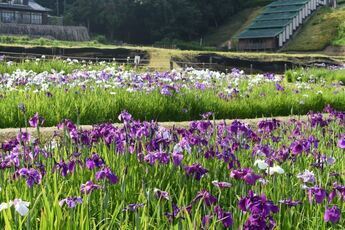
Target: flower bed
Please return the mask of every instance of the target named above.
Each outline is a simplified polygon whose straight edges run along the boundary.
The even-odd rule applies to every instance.
[[[205,70],[201,71],[191,69],[161,73],[125,71],[112,67],[105,67],[101,70],[77,70],[69,74],[44,72],[39,74],[31,71],[19,70],[11,74],[4,74],[0,81],[0,117],[0,127],[24,127],[24,117],[32,116],[36,111],[46,118],[46,126],[52,126],[67,117],[73,121],[84,125],[116,121],[117,114],[124,110],[129,111],[136,119],[164,121],[187,121],[199,119],[200,114],[210,111],[215,112],[217,119],[250,118],[276,116],[287,116],[293,114],[306,114],[309,110],[320,111],[328,104],[339,110],[345,110],[345,87],[339,82],[308,83],[304,82],[287,83],[283,77],[270,74],[249,76],[236,69],[228,74]],[[25,108],[24,116],[18,111],[18,104]]]
[[[281,229],[325,229],[329,228],[340,229],[345,225],[343,214],[345,194],[344,176],[345,144],[345,113],[326,107],[327,118],[319,113],[309,113],[308,121],[292,120],[284,122],[274,119],[262,120],[255,127],[239,121],[214,125],[212,121],[213,113],[203,114],[203,121],[191,122],[188,128],[177,128],[167,129],[154,122],[142,122],[134,120],[131,114],[123,111],[118,118],[123,124],[122,128],[108,124],[97,125],[91,130],[81,130],[69,120],[65,120],[57,126],[62,132],[53,136],[48,142],[43,143],[38,139],[34,139],[23,129],[17,137],[2,144],[1,166],[0,225],[17,229],[25,228],[47,228],[51,226],[70,229],[89,228],[121,229],[150,228],[168,229],[172,227],[184,229],[216,228],[271,229],[277,227]],[[37,128],[38,138],[44,119],[37,114],[28,121],[29,126]]]

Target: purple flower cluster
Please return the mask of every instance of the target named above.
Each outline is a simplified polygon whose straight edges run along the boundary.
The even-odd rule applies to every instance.
[[[68,197],[66,198],[61,200],[60,199],[59,204],[61,208],[65,203],[68,207],[69,208],[75,208],[77,204],[82,204],[83,200],[81,197]]]
[[[39,126],[42,126],[44,123],[45,119],[42,117],[38,115],[40,114],[36,113],[35,114],[32,118],[30,118],[29,122],[30,126],[35,128]]]
[[[208,171],[208,170],[204,168],[199,164],[192,164],[194,165],[186,166],[184,169],[187,175],[190,176],[194,177],[197,180],[201,180],[201,179]]]
[[[232,170],[231,174],[229,175],[233,178],[238,180],[242,180],[246,182],[246,183],[250,185],[254,185],[255,184],[257,180],[261,178],[261,176],[254,173],[254,171],[250,168],[244,168],[242,169],[236,170]]]
[[[314,197],[315,202],[319,204],[323,202],[326,198],[327,196],[327,192],[323,189],[317,186],[313,187],[308,189],[308,194],[309,202],[312,203]]]
[[[102,187],[102,186],[95,184],[91,181],[87,181],[86,183],[81,185],[80,190],[82,194],[89,194],[93,191],[99,189],[103,188]]]
[[[272,214],[277,213],[279,210],[278,206],[274,205],[273,201],[268,200],[265,195],[256,195],[253,191],[249,191],[248,196],[243,198],[239,202],[239,208],[244,212],[249,212],[250,214],[249,218],[248,218],[243,227],[243,229],[273,229],[276,224],[273,218]]]
[[[57,171],[61,171],[60,172],[63,177],[65,177],[69,174],[73,174],[73,173],[75,170],[77,165],[82,166],[82,162],[79,160],[72,160],[68,162],[66,162],[63,160],[61,160],[58,164],[57,162],[53,168],[53,172]]]
[[[86,159],[86,163],[85,164],[88,169],[91,170],[95,168],[100,168],[104,166],[105,165],[104,161],[98,154],[94,153],[91,157]]]
[[[340,209],[336,206],[334,206],[330,208],[327,208],[325,212],[324,217],[325,222],[330,222],[335,223],[339,222],[341,214],[341,213]]]
[[[37,170],[33,168],[27,169],[29,168],[22,168],[16,171],[14,176],[15,178],[20,176],[26,179],[26,183],[28,187],[32,188],[34,184],[40,184],[42,179],[42,173]]]
[[[96,180],[101,180],[106,179],[108,180],[110,184],[116,184],[118,181],[118,177],[111,171],[109,167],[104,167],[104,168],[97,172],[95,176],[96,178]]]

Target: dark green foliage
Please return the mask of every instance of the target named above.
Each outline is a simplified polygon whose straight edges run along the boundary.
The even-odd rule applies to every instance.
[[[63,15],[66,24],[83,25],[90,29],[91,34],[100,34],[104,35],[111,40],[119,40],[131,43],[139,43],[143,44],[153,43],[161,40],[165,38],[173,39],[188,40],[198,39],[207,33],[210,28],[217,28],[228,18],[244,8],[259,5],[264,5],[272,1],[268,0],[197,0],[110,0],[36,0],[41,4],[52,9],[55,14]]]

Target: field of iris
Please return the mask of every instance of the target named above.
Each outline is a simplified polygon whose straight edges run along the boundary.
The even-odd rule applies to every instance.
[[[45,117],[47,126],[53,126],[64,118],[68,118],[78,124],[89,125],[106,122],[117,122],[117,115],[125,109],[138,119],[145,120],[170,121],[187,121],[199,119],[200,114],[210,111],[214,111],[217,119],[249,118],[306,114],[309,110],[320,111],[328,104],[338,110],[345,111],[345,91],[344,82],[340,76],[344,76],[345,69],[333,70],[325,70],[320,74],[301,74],[308,71],[297,70],[287,73],[287,77],[270,74],[248,75],[234,68],[229,74],[204,70],[195,70],[191,69],[161,73],[157,72],[134,71],[122,66],[110,63],[92,64],[69,61],[43,62],[38,60],[34,63],[27,62],[19,64],[3,65],[0,69],[3,74],[0,80],[0,117],[0,128],[17,127],[23,127],[25,118],[18,110],[18,105],[25,105],[28,117],[38,112]],[[30,64],[35,71],[29,70]],[[53,68],[60,70],[54,72]]]
[[[0,225],[6,229],[222,229],[343,229],[345,225],[345,88],[342,79],[344,69],[318,69],[289,71],[286,76],[270,74],[247,75],[236,68],[228,74],[206,70],[189,69],[162,73],[142,70],[132,70],[114,63],[80,63],[76,61],[61,61],[43,64],[37,59],[31,71],[29,63],[0,65],[0,128],[11,127],[21,127],[18,135],[1,143],[0,170]],[[307,119],[286,119],[264,118],[255,124],[239,120],[218,122],[214,120],[279,116],[292,114],[307,114]],[[156,121],[190,121],[188,127],[165,127]],[[42,126],[58,126],[53,136],[43,138]],[[84,124],[93,124],[92,129],[82,129]],[[36,129],[35,133],[28,132],[30,126]],[[59,71],[49,70],[49,65]]]
[[[310,113],[307,121],[291,120],[284,122],[273,119],[262,120],[256,125],[249,125],[240,121],[215,125],[212,120],[212,113],[204,114],[201,121],[191,122],[188,128],[165,129],[154,122],[135,121],[129,113],[124,112],[119,115],[122,126],[116,127],[111,124],[96,125],[92,130],[82,130],[69,120],[65,120],[58,125],[59,131],[47,142],[43,143],[33,138],[23,130],[16,137],[2,144],[1,168],[0,225],[15,229],[199,229],[243,228],[248,229],[342,229],[344,225],[345,173],[345,113],[326,107],[327,117],[320,113]],[[27,122],[37,128],[38,136],[44,119],[37,114]]]

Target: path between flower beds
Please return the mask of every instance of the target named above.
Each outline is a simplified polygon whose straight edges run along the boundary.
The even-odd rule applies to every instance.
[[[266,119],[272,119],[274,118],[282,121],[286,121],[293,118],[295,119],[302,120],[306,120],[308,116],[287,116],[283,117],[273,117],[267,118],[245,119],[237,119],[247,123],[255,125],[258,121]],[[0,129],[0,143],[1,143],[11,138],[16,137],[16,136],[20,130],[20,128],[7,128],[5,129]],[[186,122],[159,122],[160,125],[166,128],[179,127],[188,127],[188,126],[190,122],[188,121]],[[43,138],[47,138],[51,137],[54,133],[56,131],[60,131],[55,127],[41,127],[40,132]],[[37,128],[27,128],[28,132],[33,136],[36,136],[37,132]],[[92,129],[93,125],[84,125],[80,126],[81,129],[86,130]],[[224,121],[224,120],[215,120],[216,124],[218,124]],[[235,120],[225,120],[225,122],[229,124]],[[115,126],[121,126],[122,124],[120,123],[116,123]],[[23,128],[21,129],[24,131],[27,129]]]

